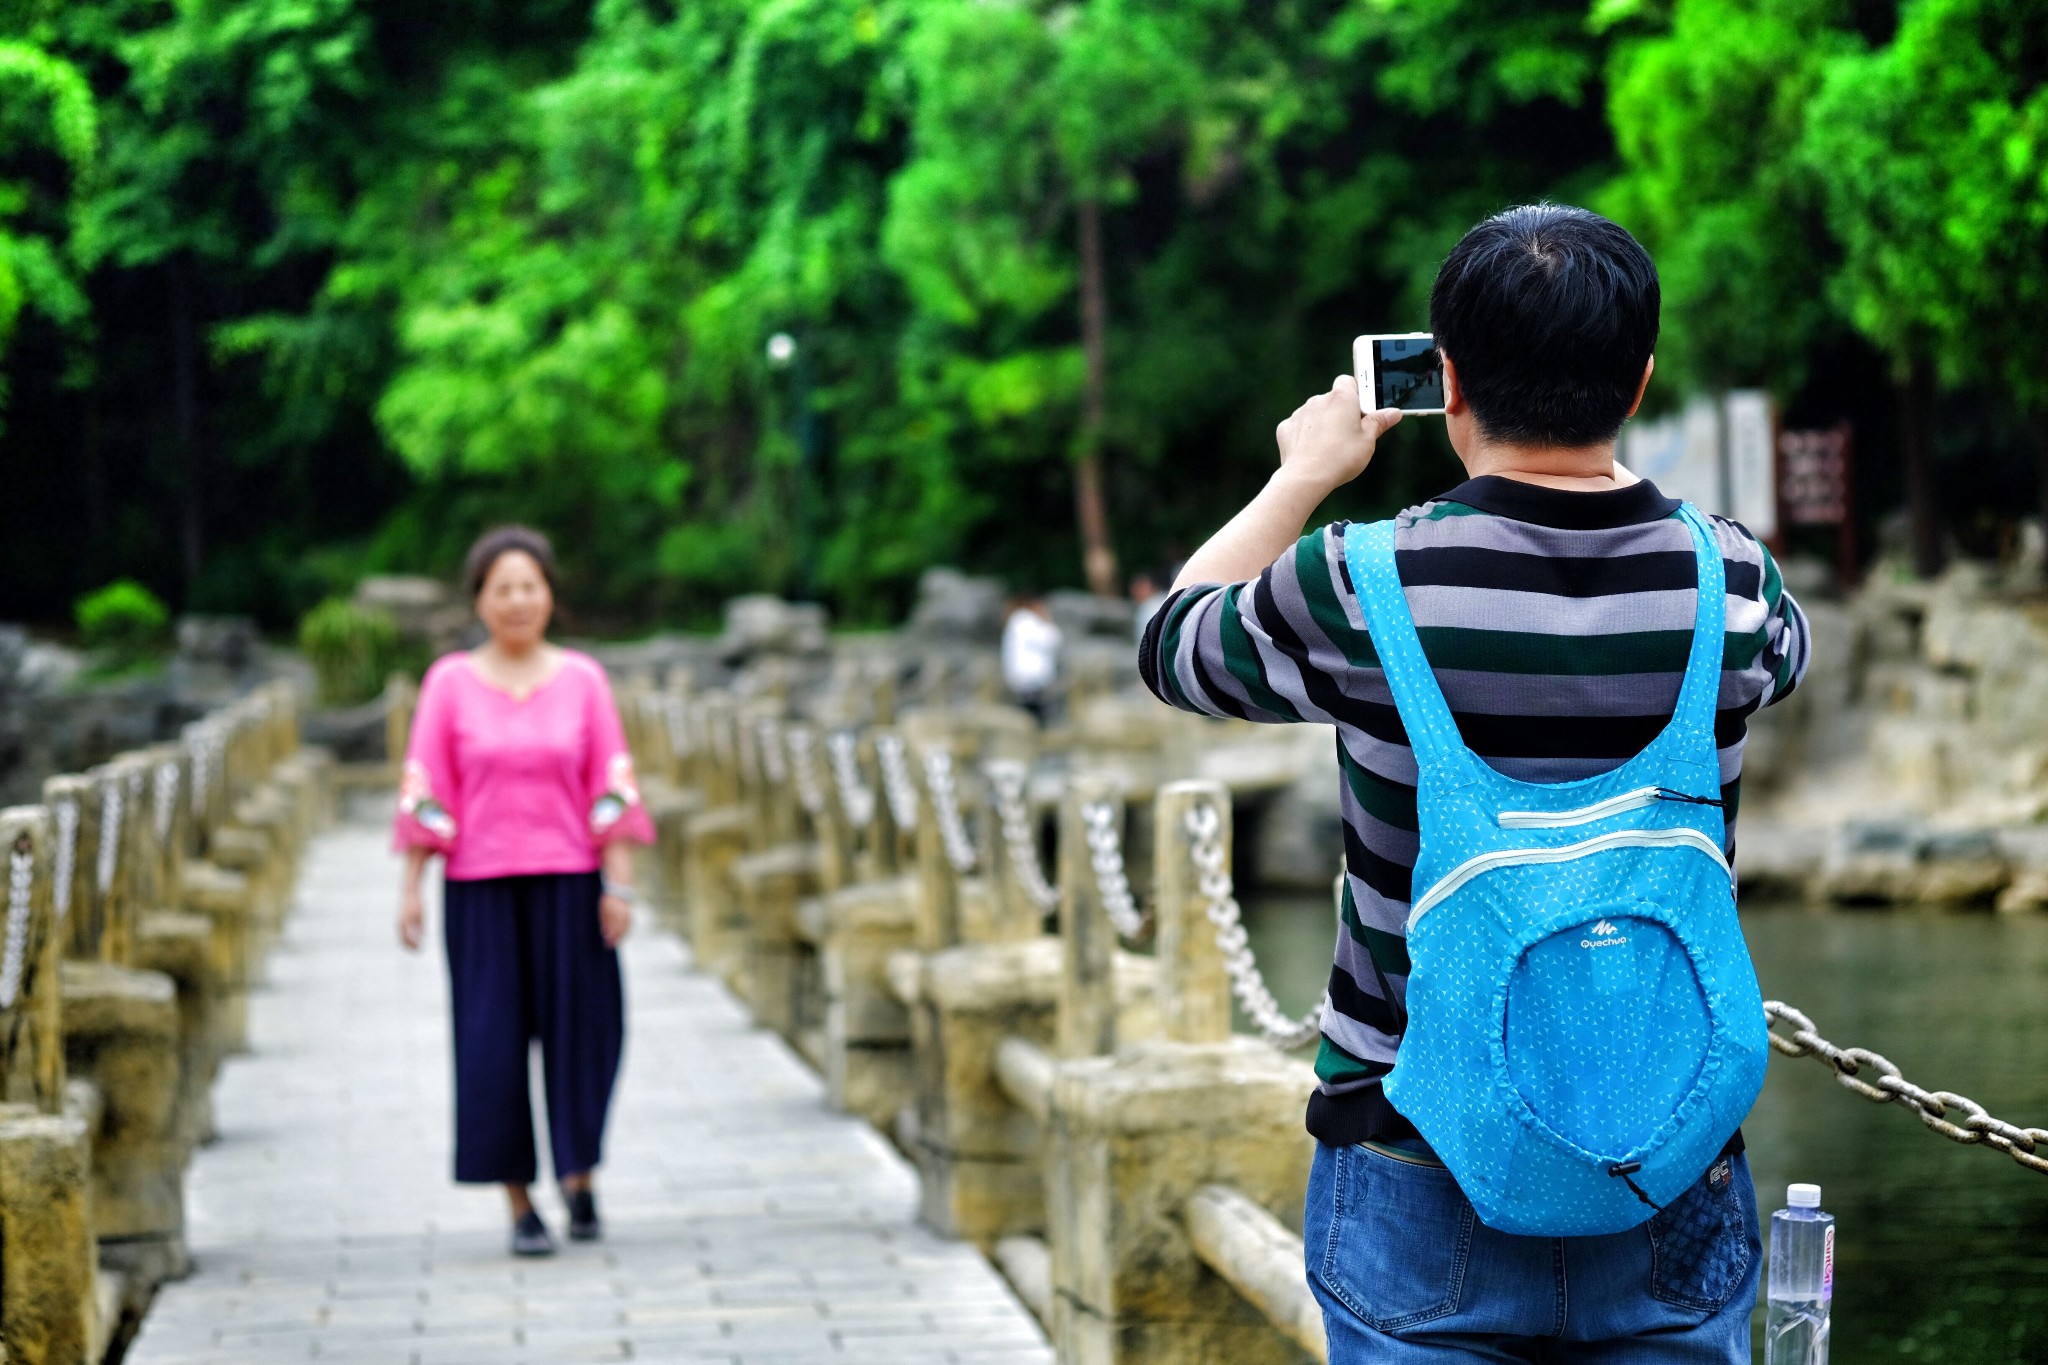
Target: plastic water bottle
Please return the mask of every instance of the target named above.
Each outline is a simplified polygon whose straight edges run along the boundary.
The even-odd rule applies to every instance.
[[[1766,1365],[1826,1365],[1829,1354],[1830,1320],[1834,1263],[1834,1217],[1820,1210],[1820,1186],[1794,1183],[1787,1188],[1787,1206],[1772,1214],[1768,1271],[1768,1314],[1766,1338]]]

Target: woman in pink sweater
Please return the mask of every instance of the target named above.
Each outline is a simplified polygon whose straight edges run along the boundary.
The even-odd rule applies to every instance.
[[[406,948],[417,949],[425,937],[419,878],[432,855],[444,857],[444,922],[453,1009],[457,1181],[503,1184],[511,1204],[514,1254],[550,1255],[556,1247],[529,1194],[538,1169],[527,1078],[531,1043],[542,1048],[552,1162],[567,1205],[571,1238],[591,1241],[602,1233],[591,1185],[623,1042],[623,1002],[616,946],[631,924],[633,893],[630,842],[652,842],[607,676],[593,659],[545,640],[558,584],[554,558],[545,536],[524,527],[503,527],[483,535],[467,557],[466,582],[491,640],[478,649],[443,656],[425,674],[404,764],[395,842],[405,855],[398,931]]]

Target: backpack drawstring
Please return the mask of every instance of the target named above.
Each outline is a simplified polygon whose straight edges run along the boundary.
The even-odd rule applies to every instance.
[[[1726,803],[1724,799],[1712,798],[1694,795],[1663,787],[1657,789],[1658,799],[1704,806],[1720,807],[1725,809]]]
[[[1610,1178],[1620,1178],[1642,1203],[1659,1213],[1664,1211],[1663,1207],[1652,1200],[1632,1178],[1632,1174],[1641,1170],[1642,1164],[1639,1160],[1611,1164],[1607,1169],[1607,1173]]]

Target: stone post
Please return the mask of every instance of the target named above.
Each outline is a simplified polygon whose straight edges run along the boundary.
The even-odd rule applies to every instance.
[[[86,1124],[77,1117],[40,1113],[26,1106],[8,1105],[0,1109],[0,1219],[6,1234],[0,1245],[0,1338],[10,1365],[97,1365],[111,1325],[98,1322],[96,1247],[87,1174],[92,1155]]]
[[[919,795],[917,825],[914,840],[914,857],[919,891],[915,943],[920,952],[937,952],[962,942],[961,881],[964,875],[953,864],[942,836],[938,810],[928,778],[921,745],[906,742],[907,760]]]
[[[1184,781],[1162,786],[1156,802],[1155,885],[1160,1004],[1165,1037],[1175,1041],[1193,1043],[1220,1042],[1232,1035],[1228,979],[1199,883],[1186,824],[1187,814],[1200,804],[1214,807],[1222,822],[1220,836],[1227,861],[1231,852],[1231,807],[1227,788],[1214,781]]]
[[[828,894],[850,884],[856,877],[855,834],[849,823],[830,765],[826,733],[814,728],[804,730],[810,737],[807,751],[791,746],[792,781],[804,803],[804,823],[819,850],[819,885]],[[809,764],[809,773],[796,771],[798,761]],[[815,800],[817,808],[812,810],[807,802]]]
[[[0,812],[0,936],[0,1088],[7,1103],[31,1105],[44,1114],[59,1110],[66,1078],[63,1048],[61,990],[57,973],[64,943],[54,913],[54,889],[60,861],[51,819],[44,807],[15,807]],[[15,875],[17,859],[28,877],[17,884]]]
[[[733,862],[731,876],[745,924],[745,972],[741,990],[757,1020],[794,1043],[801,1014],[800,995],[807,985],[814,955],[799,933],[798,912],[800,902],[818,892],[819,859],[817,845],[807,842],[786,842],[761,851],[740,856]]]
[[[744,806],[729,804],[702,811],[685,819],[684,858],[684,892],[692,953],[699,967],[734,981],[743,957],[745,924],[732,880],[732,869],[747,847],[753,815]]]
[[[387,678],[383,695],[385,706],[385,733],[386,753],[392,787],[396,788],[401,783],[401,771],[409,738],[411,724],[418,700],[418,685],[403,673],[394,673]]]
[[[151,1282],[183,1269],[183,1142],[176,1125],[180,1080],[180,1021],[175,983],[166,975],[111,964],[73,961],[61,965],[66,1070],[97,1085],[105,1111],[93,1152],[93,1209],[96,1231],[103,1241],[124,1242],[136,1282]]]
[[[1298,1232],[1312,1145],[1301,1120],[1314,1080],[1313,1070],[1250,1038],[1205,1044],[1157,1042],[1126,1045],[1116,1056],[1065,1062],[1053,1087],[1047,1166],[1047,1194],[1054,1287],[1053,1341],[1063,1365],[1185,1365],[1189,1362],[1227,1362],[1231,1365],[1303,1365],[1302,1348],[1200,1260],[1184,1225],[1187,1203],[1206,1185],[1228,1186]]]
[[[1184,812],[1197,801],[1217,801],[1227,819],[1227,798],[1217,783],[1180,783],[1162,790],[1158,801],[1157,904],[1159,987],[1168,1040],[1121,1045],[1113,1056],[1064,1062],[1057,1071],[1048,1115],[1047,1210],[1054,1290],[1053,1339],[1062,1365],[1167,1365],[1211,1361],[1242,1365],[1300,1365],[1306,1358],[1287,1328],[1277,1326],[1204,1263],[1186,1229],[1187,1209],[1203,1187],[1222,1186],[1298,1230],[1312,1145],[1302,1126],[1303,1109],[1314,1086],[1313,1070],[1254,1040],[1231,1037],[1220,973],[1202,958],[1202,944],[1213,944],[1185,834]]]
[[[1006,1040],[1015,1038],[1049,1051],[1055,1038],[1062,951],[1056,938],[1044,937],[1024,942],[964,945],[899,960],[911,1014],[917,1087],[915,1151],[922,1179],[921,1218],[940,1232],[989,1247],[1005,1236],[1038,1232],[1044,1226],[1044,1185],[1038,1162],[1040,1132],[1033,1116],[1014,1105],[998,1083],[995,1058]]]
[[[901,877],[850,885],[823,897],[817,945],[824,1002],[823,1066],[830,1100],[837,1109],[861,1115],[885,1130],[914,1098],[910,1014],[889,986],[889,960],[911,948],[916,926],[918,891],[914,878]]]
[[[1058,1051],[1063,1058],[1108,1055],[1116,1046],[1117,1005],[1115,984],[1116,932],[1104,910],[1090,854],[1082,808],[1098,801],[1122,802],[1115,784],[1099,777],[1074,778],[1061,804],[1058,852],[1059,930],[1063,959],[1058,1015]]]

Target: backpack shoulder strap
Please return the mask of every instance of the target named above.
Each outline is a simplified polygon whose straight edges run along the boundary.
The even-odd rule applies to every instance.
[[[1383,669],[1419,766],[1465,765],[1475,760],[1463,742],[1422,646],[1399,580],[1394,549],[1396,522],[1390,520],[1349,526],[1345,536],[1346,567],[1359,600],[1373,649]]]
[[[1726,569],[1715,532],[1706,515],[1688,501],[1680,505],[1680,513],[1692,532],[1698,570],[1698,602],[1693,636],[1686,670],[1674,716],[1674,724],[1682,727],[1691,740],[1703,740],[1711,751],[1714,747],[1714,729],[1725,649],[1726,621]]]

